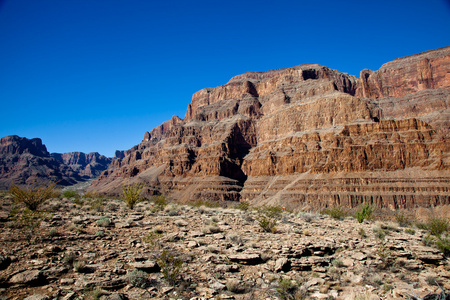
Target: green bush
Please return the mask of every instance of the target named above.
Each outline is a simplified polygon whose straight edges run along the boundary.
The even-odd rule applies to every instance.
[[[142,190],[144,185],[140,184],[131,184],[133,185],[124,186],[122,187],[123,191],[123,195],[124,197],[123,199],[127,205],[130,209],[133,209],[136,204],[142,200],[141,195]]]
[[[446,220],[441,218],[435,217],[432,218],[427,221],[426,226],[428,230],[429,230],[431,234],[438,237],[443,233],[448,231],[450,227],[450,223]]]
[[[348,211],[343,208],[339,206],[335,206],[337,207],[327,208],[322,210],[321,213],[322,214],[328,215],[334,218],[335,219],[340,220],[348,216],[349,215]]]
[[[248,210],[250,206],[249,202],[238,202],[240,203],[236,205],[235,208],[243,211],[247,211]]]
[[[23,232],[28,240],[34,237],[36,230],[40,227],[41,221],[45,218],[46,213],[28,209],[30,208],[21,209],[16,207],[11,211],[10,216],[15,225],[19,227]]]
[[[111,222],[109,218],[107,217],[102,217],[98,219],[96,223],[98,224],[96,225],[103,227],[107,227],[111,225]]]
[[[450,238],[447,234],[445,237],[443,235],[437,239],[435,243],[437,248],[441,251],[443,252],[444,256],[449,257],[450,255]]]
[[[260,227],[266,232],[270,232],[275,233],[276,231],[276,225],[279,219],[281,218],[283,210],[281,207],[277,206],[264,206],[258,209],[258,215],[256,218]]]
[[[163,195],[159,195],[155,198],[154,202],[154,206],[152,210],[155,212],[164,210],[165,208],[168,204],[168,202],[165,196]]]
[[[138,288],[146,289],[151,286],[150,281],[147,277],[147,273],[143,271],[139,270],[134,270],[127,274],[127,280],[129,283],[131,285]]]
[[[361,205],[355,213],[355,218],[359,221],[357,222],[361,223],[366,219],[370,218],[372,215],[374,210],[372,205],[366,203],[362,205]]]
[[[411,226],[412,223],[408,216],[405,213],[401,212],[397,212],[395,216],[397,223],[398,221],[399,226],[404,227]]]
[[[286,278],[284,279],[280,279],[279,282],[279,286],[276,290],[281,299],[294,299],[295,292],[297,291],[297,284],[290,279]]]
[[[20,204],[24,204],[28,209],[32,211],[36,211],[40,205],[49,199],[54,197],[57,193],[55,189],[56,183],[51,183],[44,186],[39,186],[35,185],[26,187],[21,187],[14,185],[10,188],[9,193],[13,198],[14,202]]]
[[[157,262],[160,268],[164,278],[169,284],[174,285],[178,282],[181,274],[181,269],[183,265],[183,261],[179,258],[174,255],[169,253],[167,250],[163,250],[161,254],[157,259]]]
[[[62,193],[63,197],[70,199],[71,198],[79,198],[79,194],[75,191],[71,190],[67,190]]]

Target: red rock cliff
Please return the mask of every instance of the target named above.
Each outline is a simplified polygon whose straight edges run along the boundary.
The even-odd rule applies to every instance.
[[[204,89],[194,94],[183,121],[176,116],[145,135],[142,142],[125,153],[125,157],[113,161],[111,165],[90,188],[105,193],[120,193],[121,185],[135,181],[144,182],[149,194],[163,193],[180,200],[238,200],[262,203],[281,203],[293,206],[323,206],[337,204],[353,206],[362,201],[369,201],[381,206],[394,208],[418,205],[425,206],[450,203],[449,112],[448,104],[450,97],[450,47],[394,60],[376,71],[362,70],[360,79],[319,65],[311,64],[265,72],[250,72],[234,77],[226,84],[220,87]]]

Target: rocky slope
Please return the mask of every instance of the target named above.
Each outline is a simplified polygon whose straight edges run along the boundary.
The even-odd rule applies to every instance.
[[[275,233],[263,232],[258,223],[258,213],[252,210],[244,211],[233,208],[221,208],[195,207],[170,204],[161,211],[154,211],[155,206],[150,203],[139,203],[133,211],[117,200],[81,199],[53,199],[42,209],[49,212],[30,238],[25,238],[29,231],[10,219],[0,220],[0,298],[8,299],[200,299],[405,299],[410,295],[423,296],[450,290],[450,275],[449,260],[436,248],[424,245],[429,238],[429,234],[416,228],[402,227],[395,223],[368,221],[359,224],[353,217],[339,220],[314,213],[284,213],[279,217]],[[0,197],[0,203],[4,210],[9,210],[11,204],[7,197]],[[173,264],[169,258],[179,260],[181,264]],[[419,211],[420,218],[429,214]]]
[[[39,184],[45,184],[51,181],[56,182],[62,186],[72,185],[77,182],[98,176],[101,172],[107,168],[111,160],[97,153],[92,153],[86,154],[78,152],[59,154],[50,154],[40,138],[30,139],[13,135],[1,138],[0,141],[0,190],[8,189],[13,184],[26,185]]]
[[[363,70],[359,78],[315,64],[308,64],[295,67],[264,72],[250,72],[234,77],[225,85],[201,90],[193,95],[184,119],[176,117],[145,134],[141,143],[124,153],[124,158],[113,161],[108,169],[91,185],[90,189],[109,194],[120,194],[121,185],[136,182],[144,182],[149,194],[162,193],[182,201],[202,200],[236,200],[249,201],[256,204],[277,203],[292,207],[340,205],[354,206],[363,201],[375,203],[379,206],[393,209],[444,204],[450,203],[450,145],[449,140],[450,116],[449,112],[450,86],[450,46],[395,60],[384,65],[377,71]]]

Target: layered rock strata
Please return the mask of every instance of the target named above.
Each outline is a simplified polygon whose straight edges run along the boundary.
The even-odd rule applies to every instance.
[[[140,144],[125,152],[123,158],[115,160],[90,188],[105,193],[118,194],[122,185],[134,182],[145,182],[147,194],[163,193],[181,200],[239,200],[257,203],[276,203],[294,206],[325,206],[338,204],[352,207],[366,200],[379,206],[393,208],[450,204],[449,112],[450,86],[450,46],[395,60],[384,65],[377,71],[363,70],[359,78],[315,64],[310,64],[265,72],[250,72],[234,77],[224,86],[204,89],[194,94],[184,119],[174,117],[146,134]]]
[[[71,152],[67,153],[53,153],[50,155],[62,163],[69,166],[78,174],[82,177],[87,179],[94,178],[98,176],[108,167],[112,160],[112,159],[100,154],[97,152],[92,152],[87,154],[82,152]]]

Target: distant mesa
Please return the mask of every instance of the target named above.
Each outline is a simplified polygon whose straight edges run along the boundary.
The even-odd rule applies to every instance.
[[[122,185],[137,182],[145,183],[147,195],[162,193],[172,198],[185,202],[197,200],[216,201],[246,201],[257,204],[279,204],[292,207],[314,207],[339,205],[353,207],[364,201],[391,209],[450,204],[450,145],[449,141],[450,121],[450,46],[402,58],[386,63],[378,71],[362,70],[359,78],[314,63],[264,72],[249,72],[233,77],[226,85],[200,90],[194,94],[183,119],[176,116],[145,134],[143,140],[136,146],[120,154],[88,189],[107,194],[119,195]]]
[[[0,138],[0,189],[8,189],[12,184],[27,185],[47,183],[50,181],[56,182],[61,186],[65,186],[74,184],[80,181],[97,177],[100,173],[108,167],[112,159],[96,153],[91,153],[87,154],[80,152],[74,152],[61,154],[55,153],[50,154],[40,138],[29,139],[15,135]]]

